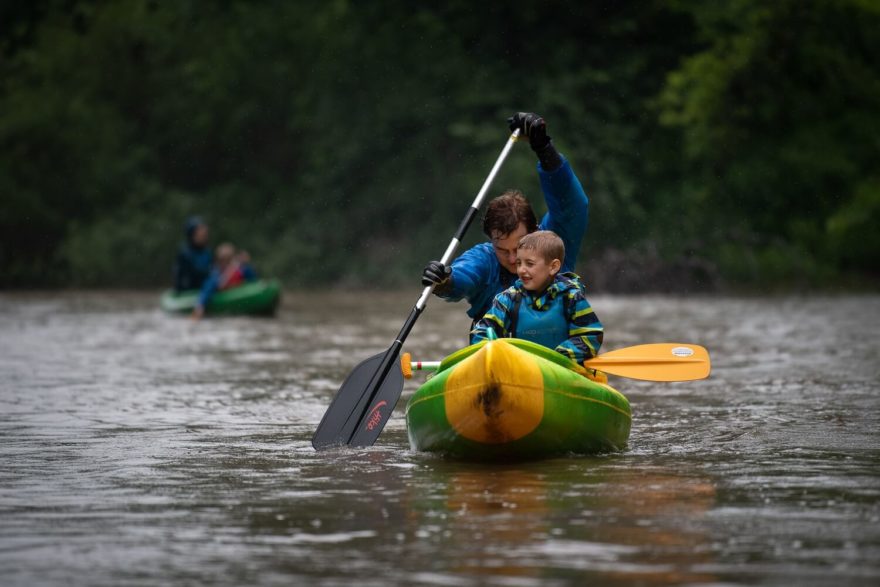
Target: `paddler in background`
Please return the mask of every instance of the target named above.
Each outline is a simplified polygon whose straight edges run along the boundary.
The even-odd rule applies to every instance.
[[[588,197],[566,158],[555,149],[543,118],[535,113],[520,112],[507,119],[511,132],[517,129],[527,138],[538,159],[537,171],[548,212],[539,223],[531,206],[519,190],[509,190],[489,202],[483,220],[483,231],[491,241],[479,244],[466,251],[447,266],[437,261],[430,261],[423,270],[422,285],[435,285],[434,294],[450,302],[466,299],[470,305],[467,314],[475,322],[484,316],[496,295],[513,285],[517,277],[516,257],[518,244],[523,236],[538,230],[550,230],[557,234],[564,242],[565,256],[560,271],[573,272],[588,220]]]
[[[190,316],[197,321],[204,316],[205,310],[212,296],[219,291],[227,290],[258,279],[257,274],[250,262],[250,255],[245,251],[237,251],[234,245],[230,243],[223,243],[217,247],[215,255],[216,263],[202,286],[197,304]]]
[[[187,290],[200,289],[212,271],[213,263],[212,250],[208,247],[209,227],[200,216],[191,216],[186,220],[184,228],[185,241],[181,245],[178,251],[173,268],[174,287],[175,291],[179,292]]]

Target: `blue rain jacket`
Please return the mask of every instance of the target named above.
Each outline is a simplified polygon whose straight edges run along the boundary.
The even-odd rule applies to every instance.
[[[581,243],[588,224],[588,197],[566,158],[562,157],[562,165],[555,170],[547,173],[538,162],[537,170],[548,211],[539,223],[538,230],[553,230],[563,241],[566,253],[560,272],[568,272],[574,270]],[[474,320],[481,318],[488,310],[495,296],[511,286],[518,277],[502,267],[496,256],[491,241],[477,245],[466,251],[451,263],[451,285],[446,291],[436,292],[439,297],[451,302],[467,299],[470,304],[467,314]]]
[[[184,226],[184,240],[179,249],[173,267],[173,278],[175,291],[181,291],[197,289],[201,288],[213,269],[213,254],[210,248],[195,245],[192,239],[197,228],[205,224],[203,219],[199,216],[191,216],[186,219]]]
[[[213,254],[209,248],[197,247],[188,242],[181,245],[176,258],[173,271],[174,277],[174,290],[179,291],[200,289],[210,274],[213,266]]]

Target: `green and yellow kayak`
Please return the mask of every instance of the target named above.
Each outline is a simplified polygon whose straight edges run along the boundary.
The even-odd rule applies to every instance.
[[[434,376],[418,389],[408,402],[406,416],[410,445],[415,450],[443,453],[455,457],[478,460],[532,459],[568,453],[589,454],[620,450],[625,447],[631,427],[631,408],[625,396],[604,383],[588,379],[584,369],[551,349],[526,341],[515,339],[499,339],[470,346],[444,358]]]
[[[218,292],[212,296],[206,308],[206,315],[228,314],[273,315],[280,301],[281,287],[279,281],[274,280],[259,280],[242,284],[233,288]],[[200,290],[190,290],[179,292],[168,290],[163,293],[160,299],[160,305],[163,310],[174,313],[185,313],[192,312],[198,301]]]

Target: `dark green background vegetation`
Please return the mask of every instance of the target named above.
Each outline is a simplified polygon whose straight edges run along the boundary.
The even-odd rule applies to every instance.
[[[45,0],[2,4],[0,22],[0,286],[166,285],[185,216],[197,212],[210,219],[214,243],[226,238],[250,250],[261,273],[281,276],[288,286],[416,283],[423,262],[439,256],[507,138],[505,118],[516,109],[543,113],[559,149],[568,156],[592,198],[591,223],[578,270],[600,289],[695,289],[719,286],[842,286],[876,284],[880,246],[880,6],[878,0],[795,0],[535,2],[289,1],[242,2]],[[518,145],[492,191],[518,186],[541,208],[532,152]]]

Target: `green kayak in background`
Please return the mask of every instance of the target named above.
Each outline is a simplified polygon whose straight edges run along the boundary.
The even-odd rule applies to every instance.
[[[415,450],[441,453],[456,457],[477,460],[534,459],[569,453],[590,454],[621,450],[626,446],[631,426],[631,412],[628,400],[620,393],[604,383],[587,378],[583,368],[552,350],[531,342],[515,339],[499,339],[479,343],[460,350],[444,359],[436,372],[409,400],[406,410],[407,428],[411,447]]]
[[[259,280],[243,284],[236,287],[218,292],[212,296],[206,308],[206,315],[232,315],[237,314],[260,315],[273,315],[280,301],[281,287],[279,281],[274,280]],[[190,290],[179,292],[168,290],[163,293],[160,299],[160,305],[163,310],[173,313],[191,313],[197,304],[200,290]]]

